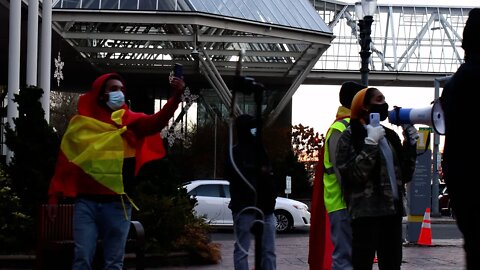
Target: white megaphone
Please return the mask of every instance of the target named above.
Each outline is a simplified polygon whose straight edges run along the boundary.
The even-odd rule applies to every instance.
[[[445,130],[444,115],[443,110],[439,101],[435,100],[432,106],[421,108],[405,108],[397,107],[393,110],[389,111],[388,119],[391,124],[399,125],[406,124],[422,124],[430,126],[434,128],[435,132],[441,135],[445,135]]]

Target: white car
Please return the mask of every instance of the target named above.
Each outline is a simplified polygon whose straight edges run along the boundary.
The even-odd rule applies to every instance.
[[[194,208],[197,216],[204,217],[209,224],[216,227],[233,227],[233,220],[231,211],[228,207],[230,200],[230,195],[229,182],[226,180],[196,180],[182,184],[190,196],[194,196],[198,201]],[[277,197],[274,213],[277,219],[276,228],[278,232],[286,232],[298,228],[310,228],[310,213],[306,204],[299,201],[281,197]]]

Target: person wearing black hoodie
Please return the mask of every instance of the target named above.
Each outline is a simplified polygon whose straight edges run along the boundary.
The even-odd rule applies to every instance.
[[[244,113],[236,118],[235,123],[237,134],[237,144],[233,147],[232,152],[233,162],[231,158],[227,158],[226,171],[226,176],[230,183],[230,188],[231,200],[229,206],[232,212],[234,223],[235,244],[234,249],[234,264],[235,270],[249,270],[248,261],[248,253],[252,235],[252,227],[256,221],[263,225],[261,247],[261,252],[255,254],[261,254],[260,262],[263,270],[271,270],[276,269],[275,238],[276,232],[276,218],[274,214],[275,203],[277,196],[272,168],[267,153],[262,144],[257,141],[256,130],[256,122],[255,118]]]
[[[479,229],[480,225],[480,202],[475,199],[478,195],[478,190],[474,188],[478,170],[480,148],[473,131],[476,122],[475,117],[478,113],[478,108],[480,65],[480,41],[478,36],[480,32],[480,8],[475,8],[470,11],[463,33],[462,47],[465,52],[464,62],[444,87],[440,100],[444,112],[445,124],[445,140],[442,164],[442,169],[445,181],[448,188],[452,208],[459,229],[463,235],[467,269],[480,269],[479,249],[480,237]]]

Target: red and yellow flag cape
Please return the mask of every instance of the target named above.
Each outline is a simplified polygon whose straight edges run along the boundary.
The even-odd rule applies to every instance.
[[[88,117],[78,115],[72,118],[72,119],[61,143],[61,149],[68,160],[80,168],[85,173],[92,177],[93,179],[106,188],[117,194],[124,194],[122,176],[123,160],[125,156],[124,153],[131,153],[130,149],[124,149],[125,145],[123,142],[122,134],[127,130],[126,126],[118,128],[113,125]],[[115,111],[116,116],[111,118],[116,122],[121,122],[121,117],[119,120],[117,112],[125,110]]]
[[[56,171],[50,186],[49,194],[58,196],[75,197],[78,193],[95,194],[125,194],[123,186],[122,171],[124,157],[136,157],[135,175],[142,165],[149,161],[165,157],[165,151],[160,134],[145,137],[137,141],[134,148],[127,141],[128,133],[127,126],[121,122],[128,122],[141,115],[134,114],[127,117],[125,108],[112,113],[111,118],[116,125],[104,122],[88,116],[77,115],[72,118],[61,142],[61,149],[57,163]]]

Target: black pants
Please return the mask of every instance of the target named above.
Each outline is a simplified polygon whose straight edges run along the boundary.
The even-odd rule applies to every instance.
[[[380,270],[400,270],[402,258],[402,216],[383,216],[381,217],[369,217],[357,218],[352,221],[352,261],[355,270],[371,270],[373,266],[373,261],[376,253],[378,261],[378,266]]]
[[[451,201],[453,210],[459,230],[462,232],[464,240],[464,247],[466,259],[466,270],[476,270],[480,269],[480,249],[479,245],[480,241],[480,215],[478,211],[478,201],[471,192],[468,197],[468,192],[463,192],[464,197],[461,199],[456,196]]]

